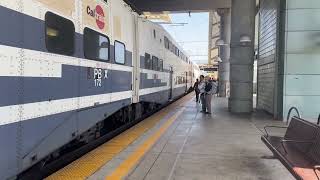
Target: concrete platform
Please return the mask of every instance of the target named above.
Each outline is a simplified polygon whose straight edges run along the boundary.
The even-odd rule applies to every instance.
[[[200,113],[200,104],[196,104],[192,94],[186,96],[109,141],[75,161],[46,179],[80,179],[98,180],[111,179],[146,180],[240,180],[253,180],[257,179],[264,180],[287,180],[294,179],[281,163],[277,160],[269,158],[272,154],[260,140],[262,132],[261,131],[265,125],[283,125],[282,122],[271,120],[271,117],[263,113],[254,113],[250,116],[242,115],[233,115],[228,112],[227,105],[227,99],[219,98],[213,98],[213,114],[209,115]],[[278,134],[283,132],[273,132]]]
[[[183,112],[166,131],[156,143],[137,163],[128,173],[124,179],[133,180],[165,180],[171,179],[178,180],[184,180],[188,179],[196,180],[219,179],[227,180],[242,179],[285,180],[294,179],[281,163],[277,160],[265,158],[272,155],[272,154],[260,140],[261,133],[261,129],[264,125],[276,124],[281,126],[282,122],[272,121],[268,115],[261,113],[255,113],[250,116],[245,116],[231,115],[227,110],[227,100],[222,98],[215,98],[213,101],[213,115],[205,115],[200,112],[200,105],[195,103],[193,99],[182,105],[171,110],[175,112],[183,108]],[[151,129],[129,146],[91,176],[87,179],[93,180],[108,179],[107,177],[115,171],[135,150],[140,145],[166,121],[168,117],[157,124],[157,126]]]

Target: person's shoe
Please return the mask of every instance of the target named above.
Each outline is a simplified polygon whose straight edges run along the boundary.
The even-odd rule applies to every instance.
[[[200,112],[206,114],[206,112],[201,110]]]
[[[213,114],[210,112],[206,112],[206,114]]]

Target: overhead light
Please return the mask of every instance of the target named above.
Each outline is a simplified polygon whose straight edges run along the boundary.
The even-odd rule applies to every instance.
[[[240,37],[240,43],[251,43],[252,40],[251,39],[248,35],[243,35],[241,36]]]
[[[224,46],[228,44],[225,44],[225,41],[221,39],[218,39],[215,44],[217,46]]]

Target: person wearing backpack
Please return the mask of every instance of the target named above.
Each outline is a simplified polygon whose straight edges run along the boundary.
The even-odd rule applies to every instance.
[[[198,85],[198,87],[200,94],[200,98],[202,106],[202,111],[200,112],[205,113],[206,113],[206,97],[205,99],[206,93],[205,89],[206,83],[203,75],[200,76],[200,81]]]
[[[212,105],[211,107],[212,98],[217,92],[217,84],[215,80],[209,80],[206,85],[206,98],[205,96],[206,100],[205,99],[206,103],[206,107],[207,111],[206,112],[207,114],[211,114],[212,112]]]

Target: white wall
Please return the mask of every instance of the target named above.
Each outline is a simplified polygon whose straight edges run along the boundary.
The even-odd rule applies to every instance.
[[[315,122],[320,112],[320,0],[287,0],[286,11],[285,9],[286,17],[286,24],[285,35],[286,35],[284,67],[284,99],[283,108],[284,118],[286,118],[289,107],[295,106],[300,110],[303,118],[311,119],[310,120]]]

